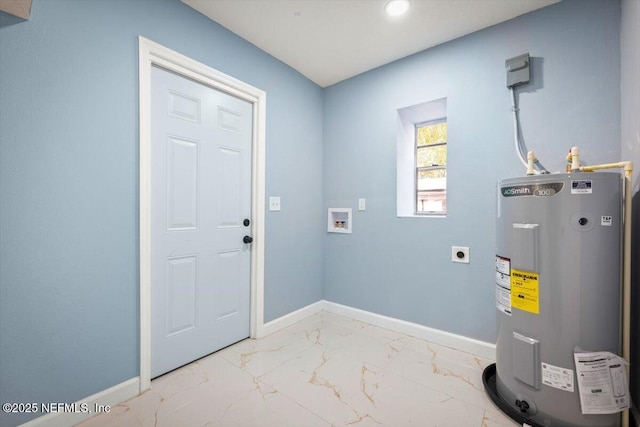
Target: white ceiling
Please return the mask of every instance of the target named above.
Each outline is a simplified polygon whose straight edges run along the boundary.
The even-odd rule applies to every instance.
[[[428,48],[465,35],[560,1],[556,0],[412,0],[410,11],[403,17],[391,18],[385,15],[384,8],[387,0],[181,0],[186,4],[295,69],[319,85],[325,87],[361,73]]]

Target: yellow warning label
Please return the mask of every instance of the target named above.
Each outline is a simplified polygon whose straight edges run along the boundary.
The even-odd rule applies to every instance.
[[[521,310],[536,314],[539,314],[539,274],[537,273],[511,269],[510,281],[511,289],[511,304],[512,308],[517,308]]]

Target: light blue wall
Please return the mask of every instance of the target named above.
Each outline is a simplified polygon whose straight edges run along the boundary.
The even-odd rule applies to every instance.
[[[552,171],[564,170],[566,153],[573,144],[581,147],[584,161],[590,163],[618,161],[620,152],[620,5],[618,1],[565,0],[560,3],[442,45],[334,85],[325,90],[324,121],[324,185],[325,207],[354,207],[353,235],[326,234],[324,299],[488,342],[495,342],[495,316],[494,281],[496,180],[524,174],[514,150],[509,93],[505,86],[504,60],[528,52],[533,58],[533,81],[518,94],[522,127],[527,147],[536,151],[544,165]],[[448,213],[446,218],[396,218],[396,137],[397,109],[447,96],[449,130],[448,159]],[[470,246],[470,265],[451,263],[451,245]],[[367,198],[367,211],[357,212],[357,198]]]
[[[137,36],[143,36],[262,89],[267,92],[267,195],[282,196],[283,211],[267,214],[266,235],[265,322],[322,299],[322,140],[322,89],[288,67],[178,1],[108,0],[34,0],[29,22],[0,13],[0,402],[73,402],[138,375],[139,266],[138,261],[138,167]],[[0,414],[0,425],[12,426],[32,417]]]
[[[525,140],[550,170],[563,169],[566,150],[579,144],[588,163],[615,161],[620,158],[620,3],[616,0],[569,0],[382,67],[323,90],[283,64],[175,0],[88,0],[34,0],[31,20],[25,21],[0,13],[0,402],[72,402],[138,375],[138,202],[137,35],[143,36],[267,91],[267,196],[281,196],[282,212],[267,212],[265,322],[322,298],[490,342],[496,338],[492,266],[494,258],[495,181],[522,173],[514,153],[508,92],[504,85],[504,59],[526,52],[533,56],[533,81],[519,96]],[[396,218],[396,109],[447,96],[450,129],[448,218]],[[354,207],[353,235],[325,234],[326,207]],[[471,246],[471,265],[451,264],[450,245]],[[0,425],[14,425],[31,417],[1,415]],[[367,211],[357,212],[357,198],[367,198]]]

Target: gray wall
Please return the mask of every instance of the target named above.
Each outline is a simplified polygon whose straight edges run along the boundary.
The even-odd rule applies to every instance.
[[[514,150],[509,93],[505,86],[504,60],[529,51],[532,57],[533,82],[519,90],[519,103],[524,140],[551,172],[564,170],[566,153],[573,144],[581,147],[584,161],[592,164],[620,160],[620,6],[619,1],[565,0],[560,3],[439,46],[329,87],[325,92],[324,119],[324,183],[325,207],[354,207],[353,235],[325,235],[325,299],[488,342],[495,342],[495,316],[494,281],[496,180],[524,174]],[[396,109],[447,96],[449,130],[448,153],[448,213],[446,218],[396,218]],[[470,246],[470,265],[451,263],[451,245]],[[367,211],[357,212],[357,198],[367,198]]]
[[[109,0],[34,0],[29,22],[0,12],[0,402],[73,402],[138,375],[139,356],[138,167],[137,36],[143,36],[262,89],[267,92],[267,194],[281,196],[283,208],[279,213],[266,213],[265,322],[322,299],[322,134],[322,90],[303,76],[178,1]],[[32,417],[0,413],[0,425],[15,425]]]
[[[632,236],[632,265],[632,323],[631,386],[632,398],[637,405],[640,400],[640,335],[640,261],[640,196],[640,183],[638,179],[640,175],[640,2],[636,0],[622,0],[621,7],[622,15],[621,30],[621,124],[621,139],[622,159],[634,161],[634,186]]]

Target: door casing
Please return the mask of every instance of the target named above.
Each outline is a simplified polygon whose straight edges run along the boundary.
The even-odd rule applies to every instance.
[[[258,338],[263,335],[264,321],[264,267],[265,205],[265,131],[266,93],[261,90],[156,43],[140,36],[139,41],[139,183],[140,279],[140,322],[139,326],[140,346],[140,393],[151,387],[151,284],[150,280],[151,216],[151,66],[156,65],[252,103],[253,107],[252,169],[252,219],[254,242],[251,249],[251,265],[250,338]]]

